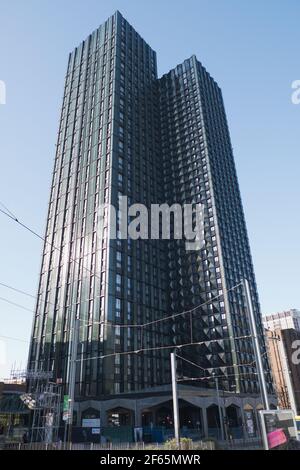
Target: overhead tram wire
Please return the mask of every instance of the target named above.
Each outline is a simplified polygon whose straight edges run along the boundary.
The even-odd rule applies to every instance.
[[[87,322],[86,324],[80,325],[80,327],[85,327],[93,325],[104,325],[108,326],[129,328],[130,327],[143,327],[143,325],[135,324],[113,324],[109,322],[104,322],[100,321],[94,322],[95,321],[91,322]],[[0,286],[2,286],[10,289],[19,293],[21,293],[32,298],[36,300],[39,298],[22,290],[21,290],[0,282]],[[30,309],[20,304],[15,303],[3,297],[0,297],[0,300],[10,303],[31,313],[36,314],[35,310]],[[56,309],[62,308],[66,308],[65,306],[61,305],[56,307],[58,308]],[[48,301],[49,304],[54,306],[56,305],[52,302]],[[102,296],[97,296],[93,298],[95,299],[99,298]],[[84,320],[78,319],[82,322]]]
[[[36,300],[37,300],[37,296],[35,296],[32,294],[31,294],[19,289],[4,283],[0,282],[0,286],[4,287],[27,296],[32,298]]]
[[[203,371],[209,371],[225,369],[236,367],[253,367],[256,363],[256,359],[250,363],[233,364],[226,366],[221,366],[210,368],[204,368],[198,364],[183,357],[176,354],[177,358],[182,360],[198,368]],[[221,378],[226,379],[231,376],[230,374],[217,376],[193,377],[184,377],[177,379],[178,382],[191,381],[211,380],[217,378]],[[239,378],[243,375],[258,375],[258,372],[246,372],[244,373],[237,371],[237,374],[231,374],[234,376],[238,375]],[[265,352],[261,355],[263,356],[267,355],[267,352]],[[266,370],[264,374],[269,374]]]
[[[16,219],[16,218],[15,214],[10,211],[6,205],[0,201],[0,205],[14,218]]]
[[[197,309],[202,307],[212,302],[218,298],[223,296],[224,294],[223,292],[222,294],[218,294],[218,295],[209,299],[201,304],[198,305],[192,308],[182,312],[178,312],[171,315],[167,317],[164,317],[160,319],[145,323],[145,324],[141,326],[148,326],[153,324],[156,323],[162,322],[166,320],[175,318],[182,315],[189,314],[193,314]],[[242,285],[242,282],[239,282],[239,283],[232,287],[225,290],[226,293]]]
[[[184,314],[193,314],[194,311],[210,303],[220,297],[224,295],[224,292],[208,300],[203,303],[188,310],[181,312],[176,313],[169,316],[143,324],[137,325],[124,325],[126,327],[144,327],[153,325]],[[37,237],[41,240],[48,244],[56,250],[60,252],[63,251],[52,243],[48,241],[34,230],[25,224],[19,221],[17,217],[8,209],[6,208],[8,212],[6,212],[0,208],[0,212],[2,213]],[[91,274],[101,280],[101,277],[89,269],[83,266],[83,269],[87,270]],[[239,283],[226,290],[225,292],[228,292],[242,285],[242,280]],[[75,258],[69,257],[70,262],[74,262],[80,265],[80,264]],[[5,207],[4,205],[0,200],[0,204]],[[99,322],[98,324],[103,324],[103,322]],[[118,326],[123,327],[123,325],[117,325]],[[111,325],[109,322],[106,324]]]
[[[15,222],[35,236],[46,243],[50,246],[56,250],[61,253],[61,249],[57,247],[39,234],[33,229],[22,222],[0,201],[1,205],[6,208],[7,212],[0,208],[0,212]],[[202,304],[195,307],[187,311],[182,312],[171,315],[167,317],[142,324],[138,325],[134,324],[135,325],[114,325],[108,322],[106,324],[110,326],[127,327],[131,327],[133,328],[149,326],[175,317],[175,316],[179,316],[186,313],[191,313],[198,308],[205,305],[210,302],[224,294],[220,294],[212,299],[210,299]],[[101,277],[89,269],[83,266],[83,269],[87,270],[91,274],[97,278],[101,281]],[[69,256],[69,262],[74,262],[79,265],[81,264],[75,259]],[[91,322],[94,324],[103,324],[103,322]],[[232,289],[236,287],[241,284],[241,281],[238,285],[231,288]],[[91,326],[88,323],[87,326]]]
[[[198,342],[196,341],[188,343],[185,343],[177,345],[171,345],[149,348],[141,348],[136,350],[128,351],[122,351],[118,353],[113,353],[101,356],[99,356],[83,359],[88,360],[101,359],[109,357],[118,355],[131,354],[135,354],[148,351],[158,350],[173,349],[185,347],[193,345],[201,345],[209,343],[217,342],[225,340],[230,339],[229,337],[227,338],[223,338]],[[28,309],[28,308],[4,298],[0,296],[0,299],[13,305],[23,309],[31,313],[36,313],[32,310]],[[233,337],[234,340],[242,339],[251,338],[251,335],[245,335],[237,337]],[[59,330],[61,331],[56,331],[57,334],[64,330]],[[51,332],[46,335],[52,335],[53,333]],[[181,313],[189,313],[189,311]],[[111,325],[114,326],[121,326],[119,325]],[[127,327],[127,324],[122,326]],[[111,326],[110,322],[107,324]],[[80,326],[85,326],[84,324]],[[100,322],[96,322],[99,324]],[[180,357],[182,356],[177,356]]]
[[[48,239],[39,234],[33,229],[21,221],[7,209],[7,212],[0,208],[0,212],[15,222],[45,243],[49,245],[52,248],[61,253],[62,253],[62,249],[57,247],[52,243],[47,240]],[[84,266],[81,268],[87,271],[94,276],[101,280],[101,277],[88,268]],[[70,255],[69,260],[70,262],[74,262],[80,266],[82,265],[74,258],[73,259]],[[3,203],[2,204],[0,200],[0,205],[4,206]]]
[[[199,342],[195,341],[190,343],[186,343],[175,345],[170,345],[151,348],[143,348],[135,350],[129,351],[122,351],[118,353],[115,353],[94,357],[83,359],[86,360],[103,359],[114,356],[119,355],[138,354],[142,352],[157,350],[173,349],[185,347],[193,345],[201,345],[209,343],[221,341],[225,339],[230,339],[229,338],[223,338]],[[223,368],[229,368],[235,366],[240,366],[238,367],[247,366],[252,366],[255,362],[244,364],[233,364],[229,366],[221,366],[213,368],[205,368],[181,356],[177,355],[178,358],[183,360],[202,370],[211,370]],[[34,311],[27,308],[19,304],[12,302],[7,299],[0,297],[0,300],[3,300],[13,305],[23,309],[31,313],[35,313]],[[31,341],[24,340],[17,338],[8,336],[0,335],[0,337],[13,340],[29,343]],[[250,338],[251,334],[238,337],[233,337],[234,340]],[[18,289],[12,288],[27,295],[31,296],[32,295]],[[5,285],[3,286],[11,288],[13,287],[6,284],[0,282],[0,285]],[[108,325],[113,326],[122,326],[126,327],[128,325],[111,325],[109,322]],[[55,333],[59,333],[64,330],[60,330]],[[181,313],[189,313],[189,311]],[[47,334],[52,335],[52,332]]]
[[[90,326],[94,324],[99,324],[116,327],[122,327],[126,328],[133,327],[146,327],[155,324],[187,314],[191,314],[198,309],[210,303],[220,297],[224,295],[224,292],[212,298],[197,306],[185,311],[176,313],[166,317],[143,324],[137,325],[114,324],[109,322],[91,322],[86,324],[85,326]],[[15,222],[45,243],[46,243],[57,251],[61,252],[62,250],[50,242],[24,223],[22,222],[0,201],[0,204],[5,207],[6,211],[0,208],[0,212]],[[222,338],[219,340],[213,340],[201,342],[202,343],[193,342],[180,345],[175,345],[159,347],[147,349],[148,350],[168,349],[176,347],[178,348],[196,344],[200,345],[209,342],[224,340],[230,338]],[[85,360],[99,359],[116,355],[117,354],[130,354],[144,352],[145,348],[140,350],[117,353],[92,358],[88,358]],[[0,297],[0,299],[19,307],[30,312],[31,313],[37,313],[33,311]],[[94,276],[101,280],[100,276],[89,269],[83,266],[83,268]],[[240,280],[238,284],[226,290],[228,292],[243,284]],[[81,264],[76,259],[69,257],[69,261]],[[252,335],[240,337],[241,338],[248,338]],[[237,337],[232,339],[238,339]]]
[[[137,325],[130,325],[133,327],[141,327],[150,326],[157,323],[185,314],[192,313],[199,308],[204,306],[209,303],[224,295],[223,293],[207,300],[203,303],[188,310],[181,312],[176,313],[169,316],[143,324]],[[3,211],[0,207],[0,212],[2,213],[24,228],[37,237],[41,240],[48,244],[56,250],[60,252],[63,251],[36,232],[31,228],[25,224],[19,221],[17,217],[13,215],[9,215],[13,213],[7,209],[10,213]],[[89,269],[83,266],[83,269],[87,270],[91,274],[101,280],[101,277]],[[226,293],[242,285],[242,281],[241,281],[233,287],[226,289]],[[80,265],[80,264],[75,258],[69,257],[69,262],[74,262]],[[0,204],[3,205],[1,202],[0,200]]]
[[[198,378],[200,377],[187,378],[177,379],[177,382],[198,381],[211,380],[213,380],[216,378],[222,378],[226,380],[229,377],[236,377],[236,374],[229,374],[227,375],[222,375],[206,377]],[[256,372],[248,372],[240,373],[238,372],[237,376],[244,376],[253,375],[257,376],[259,374]],[[225,390],[223,390],[226,392],[229,392]]]
[[[89,326],[98,324],[102,325],[103,324],[108,326],[127,327],[142,327],[143,325],[136,324],[132,325],[128,324],[112,324],[109,322],[104,322],[100,321],[98,322],[89,322],[80,326]],[[0,300],[4,301],[20,308],[34,314],[36,313],[34,309],[30,309],[22,305],[9,300],[3,297],[0,297]],[[0,285],[8,288],[28,296],[36,300],[37,300],[37,296],[35,296],[24,291],[14,288],[3,283],[0,283]],[[55,304],[54,303],[49,301],[48,303],[54,306]],[[99,298],[102,296],[97,296],[93,298],[95,299]],[[57,306],[58,309],[64,307],[62,306]],[[84,320],[78,319],[82,322]]]
[[[101,321],[94,321],[88,322],[84,325],[80,326],[102,325],[115,327],[134,328],[142,328],[146,327],[172,319],[176,318],[183,315],[192,314],[198,309],[203,307],[208,304],[209,304],[218,298],[224,296],[224,292],[190,309],[180,312],[178,312],[168,316],[142,324],[119,324]],[[37,301],[38,297],[21,290],[9,285],[0,282],[0,286],[1,285],[8,288],[23,294],[31,297]],[[229,289],[225,290],[226,293],[233,290],[243,284],[240,282]],[[24,307],[20,306],[22,308],[34,314],[36,311],[28,309]],[[0,300],[3,300],[7,302],[11,302],[8,300],[0,297]],[[65,308],[64,304],[56,307],[59,308]],[[95,297],[95,299],[101,297],[101,295]],[[52,305],[56,305],[52,302],[48,302]],[[15,305],[19,307],[19,304]],[[80,319],[79,319],[81,321],[85,321]]]
[[[31,313],[34,313],[34,311],[22,305],[9,300],[10,299],[3,298],[5,297],[0,297],[0,300],[17,307],[22,309]]]
[[[0,335],[0,338],[7,339],[5,340],[10,340],[22,342],[29,344],[30,342],[30,341],[23,339],[15,337],[8,336],[4,335]]]
[[[176,354],[176,357],[202,370],[206,370],[210,369],[213,370],[214,368],[204,368],[198,364],[183,357]],[[227,368],[241,366],[251,366],[255,364],[256,362],[257,361],[253,361],[250,363],[241,364],[237,364],[233,363],[232,365],[227,366],[223,366],[215,367],[216,370],[217,369]],[[236,339],[241,339],[239,338],[233,338]],[[266,354],[265,352],[263,355]]]
[[[137,354],[143,352],[158,350],[174,349],[195,345],[200,345],[214,342],[223,341],[231,338],[222,338],[213,340],[209,340],[200,342],[195,341],[193,342],[176,345],[171,345],[152,348],[144,348],[132,351],[122,351],[118,353],[113,353],[105,355],[82,359],[85,361],[89,360],[102,359],[118,355],[122,355]],[[0,299],[13,305],[23,309],[31,313],[35,314],[35,311],[29,309],[19,304],[10,301],[10,300],[0,297]],[[92,324],[102,324],[114,327],[129,327],[129,325],[120,325],[102,322],[92,322]],[[0,283],[0,285],[7,287],[22,293],[31,297],[35,297],[30,294],[3,283]],[[250,338],[252,335],[245,336],[233,337],[234,340]],[[18,341],[22,341],[30,343],[30,341],[23,340],[16,338],[10,337],[10,339]],[[180,315],[190,313],[190,310],[175,315]],[[54,332],[49,332],[44,336],[52,336]],[[56,334],[64,331],[65,330],[54,331]],[[198,308],[203,305],[208,303],[206,302],[193,309]],[[192,364],[200,368],[202,367],[196,364],[197,363],[192,363]],[[87,324],[80,326],[91,326],[88,322]],[[190,362],[180,356],[177,357]],[[205,370],[210,370],[213,368],[202,369]],[[164,318],[169,319],[173,317],[173,316],[169,317]],[[136,326],[145,326],[143,325],[133,325]],[[247,363],[245,366],[249,366]],[[243,366],[244,364],[239,365]],[[215,369],[219,369],[219,367]]]
[[[253,361],[249,363],[245,363],[237,364],[234,363],[230,365],[226,366],[221,366],[204,368],[198,364],[194,363],[194,362],[187,359],[181,356],[178,356],[176,353],[176,357],[204,371],[209,370],[223,369],[235,367],[242,367],[246,366],[248,367],[252,367],[256,364],[256,360]],[[262,356],[268,353],[264,352]],[[240,338],[235,338],[238,339]]]
[[[204,345],[208,343],[212,343],[230,339],[230,337],[226,337],[228,338],[224,338],[202,341],[196,341],[187,343],[179,344],[174,344],[170,345],[153,347],[149,348],[142,348],[134,350],[126,351],[121,351],[117,353],[112,353],[99,356],[93,356],[88,358],[84,358],[83,361],[101,359],[103,359],[114,356],[119,355],[138,354],[142,352],[161,350],[172,349],[178,349],[189,346],[193,345],[197,345],[199,346]],[[232,337],[234,340],[251,338],[251,335],[244,335],[237,337]]]
[[[250,363],[242,364],[244,363],[238,364],[234,364],[227,366],[212,367],[205,368],[182,357],[177,355],[178,358],[183,360],[199,368],[204,371],[211,371],[219,369],[223,369],[232,368],[233,366],[240,367],[249,367],[254,365],[256,361]],[[216,376],[207,376],[205,377],[184,377],[176,379],[179,381],[183,381],[210,380]],[[143,351],[146,352],[149,350],[153,350],[155,348],[146,348],[142,350],[131,351],[116,353],[109,355],[100,356],[104,358],[124,354],[128,354],[139,353]],[[23,342],[30,343],[30,341],[19,338],[4,335],[0,335],[0,338]],[[257,373],[253,372],[249,372],[245,373],[237,373],[240,375],[246,375],[250,374],[257,375]],[[221,375],[216,377],[226,378],[231,375]],[[186,343],[181,345],[175,345],[179,348],[187,345]],[[172,345],[163,348],[173,348],[174,346]],[[193,343],[191,344],[199,345],[199,343]],[[94,359],[92,358],[88,358],[85,360]],[[236,374],[232,374],[233,376]]]

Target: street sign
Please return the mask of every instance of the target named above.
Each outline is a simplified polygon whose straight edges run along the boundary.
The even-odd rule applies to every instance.
[[[64,395],[63,402],[63,410],[64,412],[69,411],[69,395]]]
[[[95,428],[101,427],[100,426],[100,418],[89,418],[87,419],[82,419],[82,427]]]
[[[93,435],[98,434],[100,434],[100,428],[92,428],[92,433]]]
[[[68,411],[64,411],[63,414],[63,418],[62,416],[63,421],[69,421],[70,419],[70,412]]]
[[[296,445],[297,437],[297,431],[294,413],[292,410],[273,410],[269,409],[260,411],[262,430],[264,445],[265,450],[273,449],[280,450],[286,450],[292,444]]]

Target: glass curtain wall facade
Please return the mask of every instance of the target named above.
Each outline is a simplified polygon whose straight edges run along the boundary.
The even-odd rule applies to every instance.
[[[154,350],[140,355],[119,355],[118,352],[155,347],[169,342],[168,326],[162,324],[139,328],[125,326],[149,323],[166,315],[166,253],[159,241],[143,240],[108,240],[108,227],[112,216],[108,207],[104,212],[104,220],[100,221],[99,204],[111,204],[117,207],[120,195],[127,195],[129,204],[142,203],[148,206],[163,200],[163,190],[160,157],[160,137],[156,54],[121,15],[117,12],[70,54],[67,72],[51,192],[36,312],[33,328],[29,364],[30,369],[52,370],[55,378],[61,378],[64,384],[68,382],[72,335],[75,317],[80,318],[76,397],[92,397],[140,389],[170,382],[169,360],[165,351]],[[122,213],[117,211],[117,229],[121,221]],[[102,355],[112,355],[103,360]]]
[[[208,369],[207,376],[217,372],[225,389],[257,392],[258,381],[252,368],[232,365],[254,362],[251,339],[232,339],[249,334],[242,287],[226,292],[246,276],[250,283],[258,326],[263,337],[258,300],[248,240],[224,108],[220,89],[194,56],[158,80],[156,54],[118,11],[72,52],[69,57],[57,144],[39,286],[28,365],[30,369],[53,371],[54,379],[61,379],[67,394],[72,337],[75,318],[80,320],[77,358],[75,399],[94,398],[139,390],[170,383],[169,350],[158,347],[205,340],[206,344],[181,349],[180,354]],[[99,204],[111,204],[118,209],[119,196],[128,196],[128,206],[143,202],[149,209],[151,204],[203,202],[205,215],[205,246],[202,250],[186,252],[183,241],[109,238],[109,230],[114,220],[114,213],[108,206],[100,217]],[[191,315],[155,323],[159,319],[206,303]],[[115,216],[118,234],[127,214],[117,209]],[[186,376],[195,376],[195,371],[179,361],[179,372]],[[138,354],[123,354],[129,351],[148,349]],[[202,381],[201,386],[209,386],[209,381]],[[265,347],[262,338],[262,354]]]

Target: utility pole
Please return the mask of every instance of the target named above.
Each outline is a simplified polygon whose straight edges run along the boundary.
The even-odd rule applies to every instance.
[[[224,426],[223,415],[220,401],[219,386],[218,377],[215,377],[216,390],[218,407],[219,416],[221,435],[221,440],[225,441]],[[215,375],[214,373],[213,375]]]
[[[223,406],[224,414],[223,418],[224,428],[224,437],[227,442],[228,439],[228,425],[227,421],[226,404],[225,390],[223,387]]]
[[[263,403],[264,409],[269,409],[269,402],[268,397],[267,388],[262,361],[258,335],[257,331],[256,320],[254,314],[249,284],[248,280],[244,278],[243,284],[246,297],[247,307],[249,318],[251,335],[253,340],[253,344],[255,355],[258,374]]]
[[[171,365],[172,387],[173,404],[174,426],[174,430],[177,447],[180,448],[180,432],[179,413],[178,396],[177,385],[176,364],[176,353],[172,352],[170,356],[171,356]]]
[[[69,390],[69,414],[67,422],[68,424],[68,434],[67,439],[70,444],[72,437],[73,414],[74,408],[75,389],[76,379],[76,367],[77,355],[79,336],[79,332],[80,320],[77,318],[75,318],[73,329],[72,341],[70,362],[69,383],[68,392]]]

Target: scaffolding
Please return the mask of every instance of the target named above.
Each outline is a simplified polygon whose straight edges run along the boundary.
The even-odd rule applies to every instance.
[[[61,385],[51,381],[53,376],[52,372],[39,370],[11,370],[11,380],[17,381],[26,380],[28,385],[27,390],[29,391],[21,396],[21,399],[32,412],[32,416],[31,429],[28,437],[30,442],[43,442],[48,443],[57,442],[60,423],[61,393]]]

